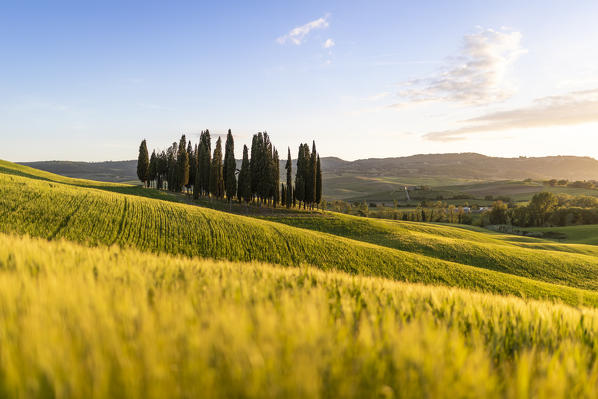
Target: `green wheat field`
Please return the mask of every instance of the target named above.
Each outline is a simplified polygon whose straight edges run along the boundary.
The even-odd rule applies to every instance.
[[[375,220],[326,212],[278,213],[242,216],[201,207],[183,198],[139,187],[66,178],[0,160],[0,397],[41,398],[351,397],[412,398],[553,398],[598,397],[598,248],[578,241],[556,242],[449,225]]]

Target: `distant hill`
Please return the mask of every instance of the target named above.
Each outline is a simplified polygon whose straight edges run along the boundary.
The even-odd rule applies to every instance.
[[[588,157],[562,156],[509,158],[491,157],[475,153],[454,153],[452,154],[422,154],[405,157],[387,158],[372,158],[353,161],[346,161],[336,157],[325,157],[321,159],[324,183],[324,195],[329,198],[355,198],[374,193],[401,189],[404,185],[421,184],[436,186],[443,186],[473,181],[519,180],[530,178],[536,180],[550,179],[587,180],[598,180],[598,160]],[[61,175],[78,178],[112,182],[127,182],[136,181],[136,160],[129,161],[87,162],[52,161],[21,163],[24,165]],[[287,179],[284,167],[286,160],[282,160],[280,168],[282,183]],[[293,172],[297,161],[293,160]],[[240,167],[239,159],[236,167]]]
[[[24,162],[20,164],[34,168],[69,177],[94,180],[112,182],[122,182],[137,181],[136,169],[137,165],[137,160],[128,160],[126,161],[85,162],[59,161],[50,161]]]
[[[500,180],[509,179],[544,179],[551,178],[575,180],[598,180],[598,162],[595,158],[568,156],[531,157],[508,158],[491,157],[475,153],[453,153],[451,154],[422,154],[405,157],[389,158],[375,158],[363,159],[350,162],[333,157],[322,158],[322,167],[328,173],[349,172],[367,174],[382,174],[386,176],[415,177],[443,177],[469,179]]]

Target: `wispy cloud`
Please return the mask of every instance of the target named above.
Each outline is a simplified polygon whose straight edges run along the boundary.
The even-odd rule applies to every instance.
[[[336,45],[335,44],[334,40],[330,38],[328,38],[323,44],[323,48],[329,49]]]
[[[403,89],[398,94],[405,100],[395,106],[400,107],[410,103],[418,103],[434,101],[453,102],[475,105],[486,104],[507,99],[514,93],[515,89],[506,79],[506,73],[510,64],[526,51],[521,44],[522,33],[511,31],[499,31],[491,29],[486,29],[465,36],[462,51],[455,57],[451,57],[444,67],[434,76],[410,80],[402,85]]]
[[[373,102],[381,100],[391,95],[391,93],[387,91],[385,92],[381,92],[370,96],[365,98],[364,100],[369,102]]]
[[[313,21],[309,22],[302,26],[296,27],[286,34],[276,39],[279,44],[284,44],[290,42],[296,45],[300,45],[311,31],[317,29],[323,29],[329,26],[328,20],[329,14],[328,14],[323,17]]]
[[[490,113],[464,121],[467,125],[457,129],[425,133],[424,138],[434,141],[454,141],[466,139],[468,135],[490,132],[518,129],[537,128],[559,126],[570,126],[588,123],[598,122],[598,89],[573,92],[563,95],[543,97],[535,100],[531,105],[522,108]]]

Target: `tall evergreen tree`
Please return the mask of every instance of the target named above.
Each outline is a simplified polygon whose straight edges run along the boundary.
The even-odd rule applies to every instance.
[[[194,184],[195,180],[195,175],[196,171],[195,164],[195,154],[193,146],[191,142],[191,140],[189,140],[187,144],[187,153],[189,162],[189,166],[188,171],[189,169],[188,181],[186,185],[187,191],[189,191]]]
[[[248,149],[246,145],[244,145],[243,152],[243,157],[240,171],[239,173],[237,194],[239,201],[243,200],[248,204],[251,200],[252,195],[251,190],[251,184],[250,163],[248,153]]]
[[[263,144],[261,150],[262,165],[260,176],[260,181],[259,188],[260,196],[262,200],[269,201],[273,198],[272,191],[272,161],[273,157],[272,150],[272,146],[268,134],[264,131],[263,138]]]
[[[287,208],[290,208],[292,204],[292,160],[291,156],[290,147],[288,149],[288,156],[285,168],[287,172],[286,176],[286,188],[287,192],[285,196],[286,201],[284,201]]]
[[[145,138],[141,143],[139,149],[138,161],[137,166],[137,175],[140,181],[145,185],[147,185],[149,177],[149,155]]]
[[[176,190],[180,191],[188,184],[189,176],[189,159],[187,149],[186,136],[183,134],[180,140],[179,145],[177,156],[177,183]]]
[[[316,201],[315,199],[316,204],[320,204],[322,197],[322,179],[321,166],[319,154],[317,156],[316,177]]]
[[[260,141],[262,141],[262,132],[253,135],[253,139],[251,141],[251,158],[249,162],[249,173],[251,177],[251,196],[253,197],[257,196],[257,189],[259,178],[259,161],[258,159],[260,151]]]
[[[280,162],[278,152],[275,148],[273,150],[271,174],[271,188],[273,196],[273,206],[276,207],[280,202],[280,172],[279,168]]]
[[[300,144],[299,149],[297,160],[297,168],[295,180],[295,189],[294,199],[299,202],[299,207],[301,206],[301,202],[305,200],[305,170],[307,166],[305,160],[305,148],[303,144]]]
[[[198,187],[201,193],[205,195],[209,194],[209,183],[211,163],[211,140],[210,135],[208,130],[204,130],[201,134],[199,146],[198,151],[198,169],[196,178]]]
[[[309,168],[308,170],[309,176],[307,180],[310,186],[306,192],[309,192],[308,203],[310,203],[312,208],[316,202],[317,190],[317,155],[315,141],[314,139],[312,146],[312,150],[311,155],[309,161]]]
[[[284,207],[287,203],[286,198],[286,189],[284,183],[281,183],[280,195],[281,201],[281,203]]]
[[[235,175],[236,169],[236,162],[234,152],[234,142],[232,134],[230,128],[228,131],[225,147],[225,153],[223,170],[226,195],[228,202],[231,202],[236,194],[237,184]]]
[[[154,149],[150,158],[149,164],[149,168],[148,177],[150,183],[148,186],[152,187],[152,183],[155,179],[156,181],[157,173],[157,159],[156,152]]]
[[[164,189],[163,184],[164,180],[166,177],[168,169],[168,159],[165,151],[161,151],[158,157],[157,168],[157,188],[160,189]]]
[[[224,193],[223,167],[221,137],[219,137],[216,144],[212,159],[212,164],[210,170],[211,173],[210,178],[210,194],[217,198],[223,198]]]
[[[167,182],[169,191],[175,191],[177,187],[177,181],[178,177],[177,172],[177,160],[178,146],[176,142],[173,142],[172,146],[168,150],[167,155],[168,153],[167,172]]]

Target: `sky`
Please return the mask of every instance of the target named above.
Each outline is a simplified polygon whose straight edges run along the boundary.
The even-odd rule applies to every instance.
[[[202,130],[209,129],[213,137],[232,129],[238,159],[257,131],[267,131],[283,155],[289,146],[295,157],[299,143],[315,140],[320,156],[336,156],[349,160],[376,157],[393,157],[424,153],[476,152],[494,156],[598,155],[598,2],[592,1],[271,1],[240,2],[160,1],[3,1],[0,7],[0,159],[15,161],[60,160],[94,161],[136,159],[140,140],[147,139],[149,149],[164,149],[183,134],[194,143]]]

